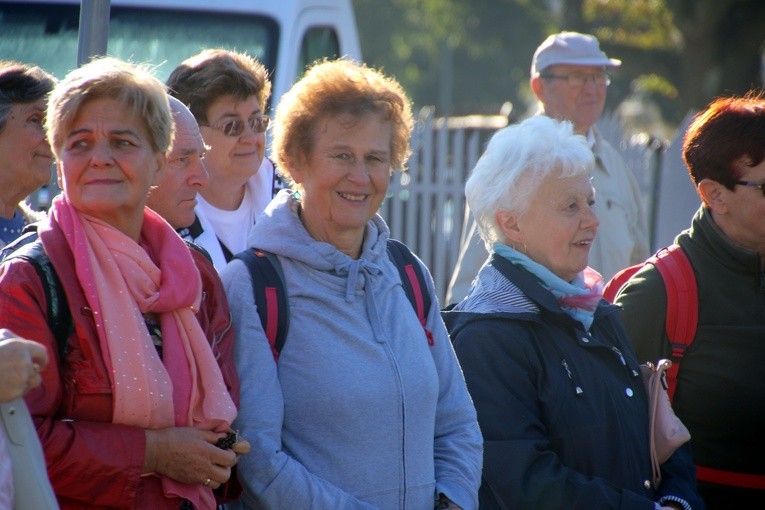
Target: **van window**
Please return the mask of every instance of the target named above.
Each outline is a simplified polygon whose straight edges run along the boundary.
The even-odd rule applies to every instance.
[[[275,20],[262,16],[255,15],[189,11],[177,11],[112,7],[107,54],[136,62],[147,62],[157,66],[156,75],[163,81],[181,61],[203,49],[219,47],[246,52],[260,60],[269,70],[274,71],[279,28]],[[37,65],[60,78],[76,66],[78,41],[79,5],[43,4],[19,4],[0,2],[0,57]]]
[[[308,30],[304,35],[301,46],[300,58],[296,72],[296,77],[299,79],[303,74],[308,66],[318,59],[325,58],[333,59],[340,57],[340,53],[338,37],[336,31],[330,27],[315,27]]]

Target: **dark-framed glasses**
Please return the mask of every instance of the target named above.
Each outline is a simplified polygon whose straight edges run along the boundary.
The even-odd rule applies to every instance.
[[[741,185],[756,188],[758,188],[763,195],[764,197],[765,195],[765,183],[757,183],[749,181],[739,180],[734,182],[736,183],[734,184]]]
[[[270,118],[265,115],[259,114],[252,116],[245,121],[238,118],[229,120],[216,124],[204,124],[200,123],[199,125],[209,127],[223,132],[226,136],[233,137],[241,136],[245,128],[245,124],[249,126],[252,131],[256,133],[262,133],[266,131],[270,122]]]
[[[605,71],[596,71],[598,72],[590,73],[576,72],[568,74],[560,74],[544,73],[540,75],[542,79],[554,80],[554,79],[567,81],[569,87],[576,89],[582,88],[588,81],[592,80],[595,85],[601,87],[610,85],[611,81],[611,75]]]

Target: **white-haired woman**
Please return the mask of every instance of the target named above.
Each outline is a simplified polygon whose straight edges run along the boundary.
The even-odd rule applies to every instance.
[[[695,490],[695,472],[687,451],[679,450],[662,466],[663,482],[654,488],[649,454],[647,400],[637,360],[627,338],[617,308],[601,299],[603,281],[599,274],[588,267],[588,254],[599,224],[592,208],[595,198],[589,175],[595,161],[584,138],[572,132],[572,126],[540,115],[496,133],[466,184],[466,198],[492,256],[476,279],[467,297],[445,316],[476,408],[485,443],[482,485],[480,491],[481,508],[546,509],[603,509],[704,508]]]

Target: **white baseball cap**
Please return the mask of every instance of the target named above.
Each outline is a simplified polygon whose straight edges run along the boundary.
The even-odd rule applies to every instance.
[[[533,56],[531,68],[531,77],[535,76],[551,65],[562,64],[589,66],[617,67],[621,65],[621,60],[610,58],[600,49],[599,42],[594,36],[575,32],[561,32],[550,36],[538,47]]]

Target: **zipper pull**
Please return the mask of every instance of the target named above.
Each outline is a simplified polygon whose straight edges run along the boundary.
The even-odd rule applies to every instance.
[[[576,395],[580,395],[583,394],[583,389],[579,386],[574,383],[572,373],[565,358],[563,358],[561,363],[566,372],[567,376],[572,383],[575,387],[575,391]]]
[[[621,364],[626,367],[626,361],[623,355],[619,349],[614,346],[615,347],[612,347],[613,352],[617,355],[619,359]]]

